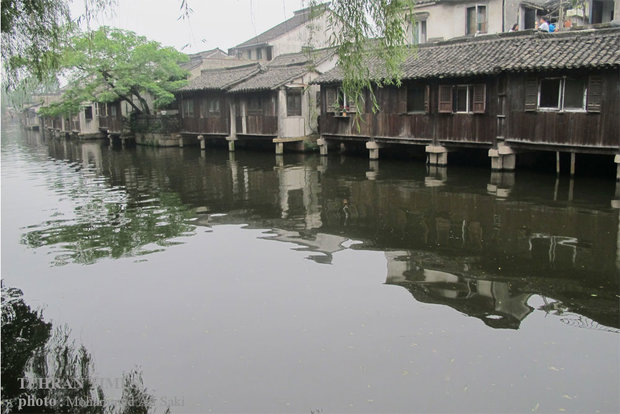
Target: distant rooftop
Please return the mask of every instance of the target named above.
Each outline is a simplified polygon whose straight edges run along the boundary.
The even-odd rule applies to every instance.
[[[328,9],[326,3],[318,5],[314,10],[310,7],[298,10],[294,12],[294,16],[264,32],[236,46],[231,49],[242,48],[265,44],[302,25],[323,12]]]

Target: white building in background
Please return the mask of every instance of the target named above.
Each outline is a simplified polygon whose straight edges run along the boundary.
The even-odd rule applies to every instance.
[[[309,7],[294,12],[294,16],[258,35],[230,49],[227,54],[254,61],[267,62],[282,54],[296,53],[306,48],[319,49],[330,47],[330,37],[333,32],[329,20],[330,11],[327,4],[323,4],[314,8]]]

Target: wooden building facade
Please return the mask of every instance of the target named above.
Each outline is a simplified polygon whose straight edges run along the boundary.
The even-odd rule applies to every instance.
[[[236,140],[264,140],[275,143],[277,152],[283,152],[284,143],[296,143],[303,148],[303,141],[317,131],[318,101],[319,85],[309,85],[312,80],[335,65],[333,50],[326,49],[310,53],[297,53],[278,56],[266,65],[255,64],[221,69],[205,70],[177,93],[180,108],[181,124],[181,135],[198,137],[203,147],[206,140],[226,138],[230,150],[234,150]]]
[[[419,46],[404,63],[402,87],[375,88],[375,94],[381,110],[373,114],[367,97],[364,108],[356,108],[349,102],[339,86],[343,77],[338,68],[321,76],[317,81],[321,86],[321,153],[327,154],[328,145],[351,140],[365,142],[372,158],[378,158],[380,148],[389,144],[412,144],[425,145],[429,164],[447,165],[448,151],[466,147],[477,147],[488,151],[494,169],[514,169],[516,152],[524,150],[542,150],[617,155],[620,149],[620,85],[618,73],[620,65],[620,28],[604,29],[546,34],[529,31],[456,40]],[[369,60],[369,67],[380,67],[380,62]],[[355,115],[359,112],[358,123]]]

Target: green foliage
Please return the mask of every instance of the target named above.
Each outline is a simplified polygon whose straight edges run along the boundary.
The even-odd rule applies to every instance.
[[[358,109],[363,110],[365,91],[369,91],[373,112],[379,109],[372,88],[393,84],[399,85],[402,74],[401,66],[407,56],[407,24],[411,19],[411,11],[415,4],[415,0],[331,0],[328,20],[333,32],[330,42],[336,49],[339,59],[338,63],[345,74],[342,87],[349,101],[355,104]],[[315,0],[311,0],[311,5],[315,8],[323,7]],[[375,65],[368,64],[375,61]]]
[[[62,50],[71,34],[76,30],[79,24],[88,22],[96,15],[116,4],[116,0],[84,0],[85,13],[72,21],[69,11],[70,0],[2,0],[1,15],[2,59],[3,72],[2,81],[4,88],[13,89],[24,79],[31,77],[44,82],[59,69],[62,63]]]
[[[179,67],[179,63],[186,61],[187,56],[170,47],[162,47],[159,43],[149,40],[130,31],[106,27],[102,27],[97,30],[75,36],[71,40],[63,55],[63,66],[67,69],[72,83],[63,97],[63,101],[72,100],[74,105],[86,101],[110,102],[117,100],[127,101],[137,113],[150,113],[152,109],[147,100],[147,94],[152,96],[154,108],[162,107],[174,101],[173,91],[186,84],[187,73]]]

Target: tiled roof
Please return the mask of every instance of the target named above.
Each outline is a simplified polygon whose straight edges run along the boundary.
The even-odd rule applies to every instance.
[[[455,78],[515,71],[536,71],[615,67],[620,66],[620,28],[601,29],[552,33],[541,33],[532,31],[508,33],[453,40],[439,43],[420,45],[417,49],[413,49],[403,64],[403,79],[450,77]],[[317,78],[313,83],[336,83],[343,80],[342,70],[337,67]],[[367,64],[373,77],[380,78],[385,75],[384,67],[377,58],[369,58]]]
[[[314,10],[310,7],[304,9],[296,11],[293,17],[290,18],[268,30],[234,47],[233,49],[263,44],[275,39],[288,32],[300,26],[315,17],[317,13],[323,12],[327,8],[323,7]]]
[[[245,92],[261,90],[269,90],[277,88],[293,80],[302,76],[309,71],[315,66],[331,57],[334,53],[334,49],[322,49],[320,50],[290,54],[280,55],[266,65],[260,73],[236,85],[229,90],[232,92]]]
[[[220,69],[203,70],[201,75],[190,81],[188,85],[179,89],[179,91],[216,90],[225,90],[238,83],[260,72],[260,64],[253,64],[244,66]]]
[[[263,90],[271,90],[283,85],[294,79],[301,77],[309,70],[305,65],[295,65],[293,66],[269,67],[265,68],[262,72],[238,84],[230,89],[230,92],[245,92]]]

